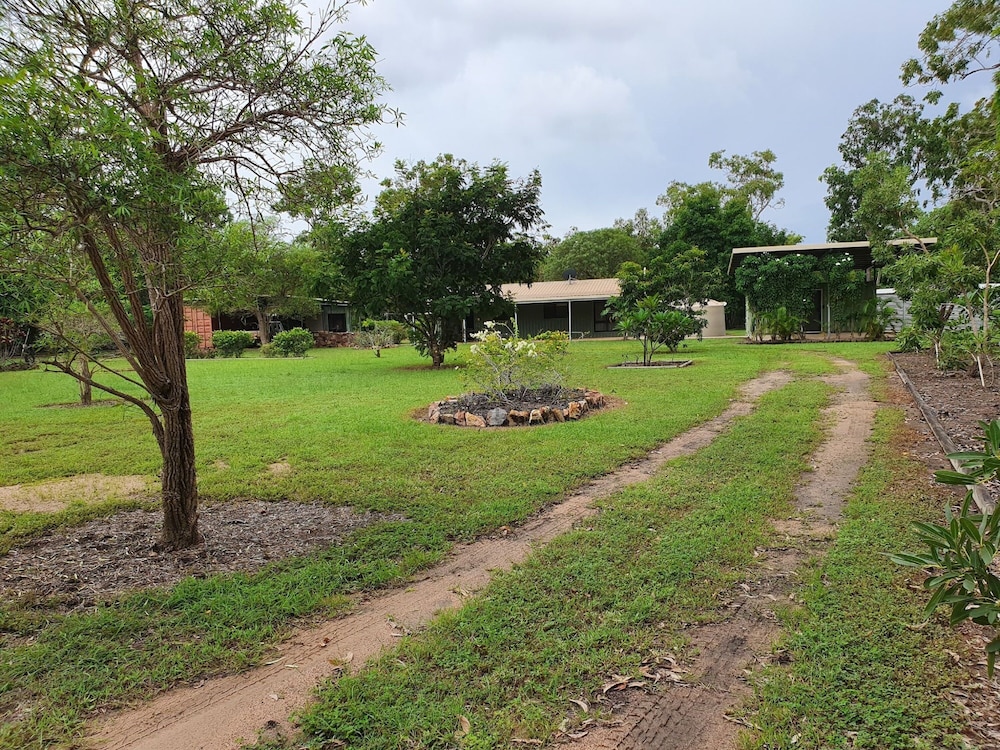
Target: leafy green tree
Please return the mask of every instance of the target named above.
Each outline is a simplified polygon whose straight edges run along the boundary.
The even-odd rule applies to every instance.
[[[685,336],[700,332],[704,321],[697,320],[681,311],[673,308],[654,295],[633,302],[620,297],[609,300],[609,305],[616,323],[616,328],[623,336],[635,338],[643,344],[643,366],[649,366],[656,351],[664,347],[675,353]]]
[[[886,105],[875,98],[855,109],[838,147],[842,163],[827,168],[821,178],[827,185],[826,204],[831,216],[828,228],[828,240],[833,241],[857,241],[866,238],[865,228],[859,222],[857,214],[862,198],[862,187],[859,183],[856,173],[868,164],[872,154],[881,154],[880,160],[886,164],[886,171],[906,175],[911,189],[920,176],[921,159],[929,155],[927,122],[922,118],[924,106],[907,95],[901,95]]]
[[[252,223],[238,222],[218,230],[215,240],[224,260],[226,272],[213,278],[212,283],[198,294],[199,299],[214,313],[251,314],[256,320],[260,342],[265,345],[271,341],[271,321],[275,316],[304,317],[318,313],[317,282],[322,275],[323,256],[317,249],[299,242],[290,243],[281,239],[273,222]]]
[[[923,59],[911,59],[903,66],[902,77],[905,83],[944,83],[965,78],[975,73],[1000,70],[1000,62],[997,55],[1000,45],[1000,5],[994,0],[957,0],[944,12],[935,16],[925,27],[917,41]]]
[[[0,21],[0,222],[7,240],[0,266],[45,279],[52,264],[61,264],[51,247],[67,247],[72,265],[85,266],[100,292],[93,300],[82,286],[64,288],[65,296],[79,298],[107,331],[120,330],[119,351],[128,367],[119,374],[150,397],[94,380],[92,384],[133,404],[148,417],[162,456],[163,548],[184,548],[200,542],[194,439],[184,356],[183,321],[184,295],[206,268],[204,233],[225,218],[227,192],[249,204],[271,201],[284,185],[309,186],[308,176],[347,166],[375,146],[357,128],[383,120],[386,110],[376,99],[387,87],[374,71],[374,52],[364,39],[335,30],[346,14],[346,4],[334,4],[307,23],[283,0],[22,0],[4,3]],[[57,240],[51,244],[38,242],[39,234]]]
[[[496,161],[485,168],[444,154],[432,162],[396,163],[396,179],[384,181],[371,222],[339,240],[333,250],[351,289],[354,306],[373,317],[389,313],[404,317],[411,326],[413,344],[439,368],[447,350],[455,348],[462,335],[462,323],[471,312],[491,316],[510,306],[501,293],[502,283],[531,283],[544,250],[531,232],[540,226],[543,212],[539,204],[541,179],[537,171],[520,181],[509,177],[507,166]]]
[[[799,240],[799,236],[753,219],[746,204],[741,200],[727,199],[727,194],[720,186],[710,183],[683,186],[675,182],[669,191],[667,219],[666,227],[660,238],[657,254],[661,259],[647,261],[650,267],[665,265],[692,248],[697,248],[704,253],[707,267],[718,272],[721,283],[712,293],[714,298],[725,302],[727,326],[738,327],[743,324],[744,310],[743,295],[727,273],[732,249],[736,247],[766,246],[791,244]]]
[[[784,186],[784,175],[772,168],[777,159],[773,151],[768,149],[761,151],[755,151],[749,156],[738,155],[726,156],[724,150],[713,152],[709,158],[709,167],[726,171],[728,182],[727,190],[733,199],[745,205],[754,221],[760,221],[761,214],[769,207],[779,208],[784,205],[784,199],[776,199],[776,195]]]
[[[538,274],[539,280],[550,281],[563,279],[568,271],[572,271],[573,278],[581,279],[609,278],[616,276],[619,268],[623,262],[642,262],[642,248],[638,239],[622,228],[605,228],[588,231],[573,231],[549,249],[549,253],[540,266]]]

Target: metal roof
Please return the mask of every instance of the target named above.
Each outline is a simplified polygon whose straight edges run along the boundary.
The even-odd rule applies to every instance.
[[[502,286],[502,294],[516,304],[527,304],[576,301],[606,300],[620,294],[620,286],[617,278],[593,279],[566,281],[535,282],[529,285],[523,284],[506,284]]]
[[[732,250],[729,266],[727,273],[732,274],[746,256],[766,253],[777,255],[799,254],[819,256],[839,252],[846,252],[852,254],[856,269],[866,269],[873,265],[870,243],[865,241],[812,244],[786,245],[736,248]],[[910,239],[897,239],[889,242],[894,245],[918,244],[916,240]],[[937,238],[921,238],[919,242],[925,245],[937,243]]]

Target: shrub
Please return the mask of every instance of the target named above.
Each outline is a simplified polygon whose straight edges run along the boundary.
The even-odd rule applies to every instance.
[[[501,402],[521,398],[530,390],[545,387],[561,388],[565,379],[564,367],[562,360],[568,348],[568,335],[562,332],[547,332],[529,339],[520,338],[516,326],[512,329],[489,322],[484,331],[472,335],[478,341],[471,346],[463,376],[466,383],[472,390],[483,393]],[[506,329],[508,336],[504,337],[501,328]]]
[[[251,346],[253,342],[253,337],[249,332],[243,331],[218,331],[213,334],[212,341],[214,347],[222,357],[238,357],[242,356],[243,350]]]
[[[926,607],[928,617],[940,606],[950,606],[950,624],[955,625],[967,619],[994,630],[994,638],[986,646],[988,673],[992,677],[996,656],[1000,649],[1000,578],[991,566],[1000,549],[1000,512],[996,511],[980,514],[970,512],[974,493],[971,489],[967,492],[957,517],[948,506],[945,510],[946,524],[916,523],[913,528],[928,551],[923,554],[898,554],[891,557],[899,564],[927,571],[928,577],[922,585],[932,595]],[[938,481],[950,485],[971,485],[1000,478],[1000,419],[981,424],[985,434],[983,451],[952,454],[948,456],[960,461],[966,473],[951,471],[939,471],[934,474]]]
[[[315,345],[315,340],[311,332],[300,327],[296,327],[288,331],[284,331],[275,335],[271,343],[276,351],[285,357],[292,356],[301,357],[311,348]]]
[[[801,330],[805,321],[803,317],[791,313],[787,308],[782,306],[771,311],[759,313],[754,321],[754,330],[759,340],[766,335],[770,336],[772,341],[788,342],[795,336],[801,336]]]
[[[274,358],[280,356],[287,356],[280,353],[272,342],[261,346],[259,350],[261,358]]]
[[[365,320],[354,336],[354,344],[357,349],[372,349],[376,357],[380,357],[380,352],[384,348],[398,344],[400,331],[395,328],[390,324],[403,327],[395,321]]]
[[[922,333],[912,326],[906,326],[900,330],[895,339],[896,347],[895,351],[900,352],[919,352],[926,348],[928,343]]]
[[[183,335],[184,339],[184,349],[186,357],[191,357],[195,356],[201,344],[201,340],[199,335],[192,331],[185,331]]]

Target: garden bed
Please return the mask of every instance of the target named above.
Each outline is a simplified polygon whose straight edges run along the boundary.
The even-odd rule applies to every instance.
[[[428,407],[427,420],[431,423],[475,427],[529,426],[578,420],[590,412],[607,406],[607,398],[597,391],[580,389],[566,389],[550,387],[527,390],[499,398],[477,393],[472,393],[435,402]]]
[[[660,367],[673,368],[681,368],[689,366],[693,364],[693,360],[661,360],[653,361],[647,364],[640,362],[625,362],[620,364],[609,366],[612,368],[656,368]]]

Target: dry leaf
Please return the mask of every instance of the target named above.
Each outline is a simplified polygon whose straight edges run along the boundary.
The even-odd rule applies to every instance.
[[[455,731],[454,735],[456,739],[460,739],[468,735],[471,731],[471,723],[469,719],[462,714],[458,718],[460,726],[460,729]]]
[[[586,701],[574,699],[569,699],[571,703],[575,704],[577,706],[581,709],[583,713],[588,713],[590,709],[589,705]]]

